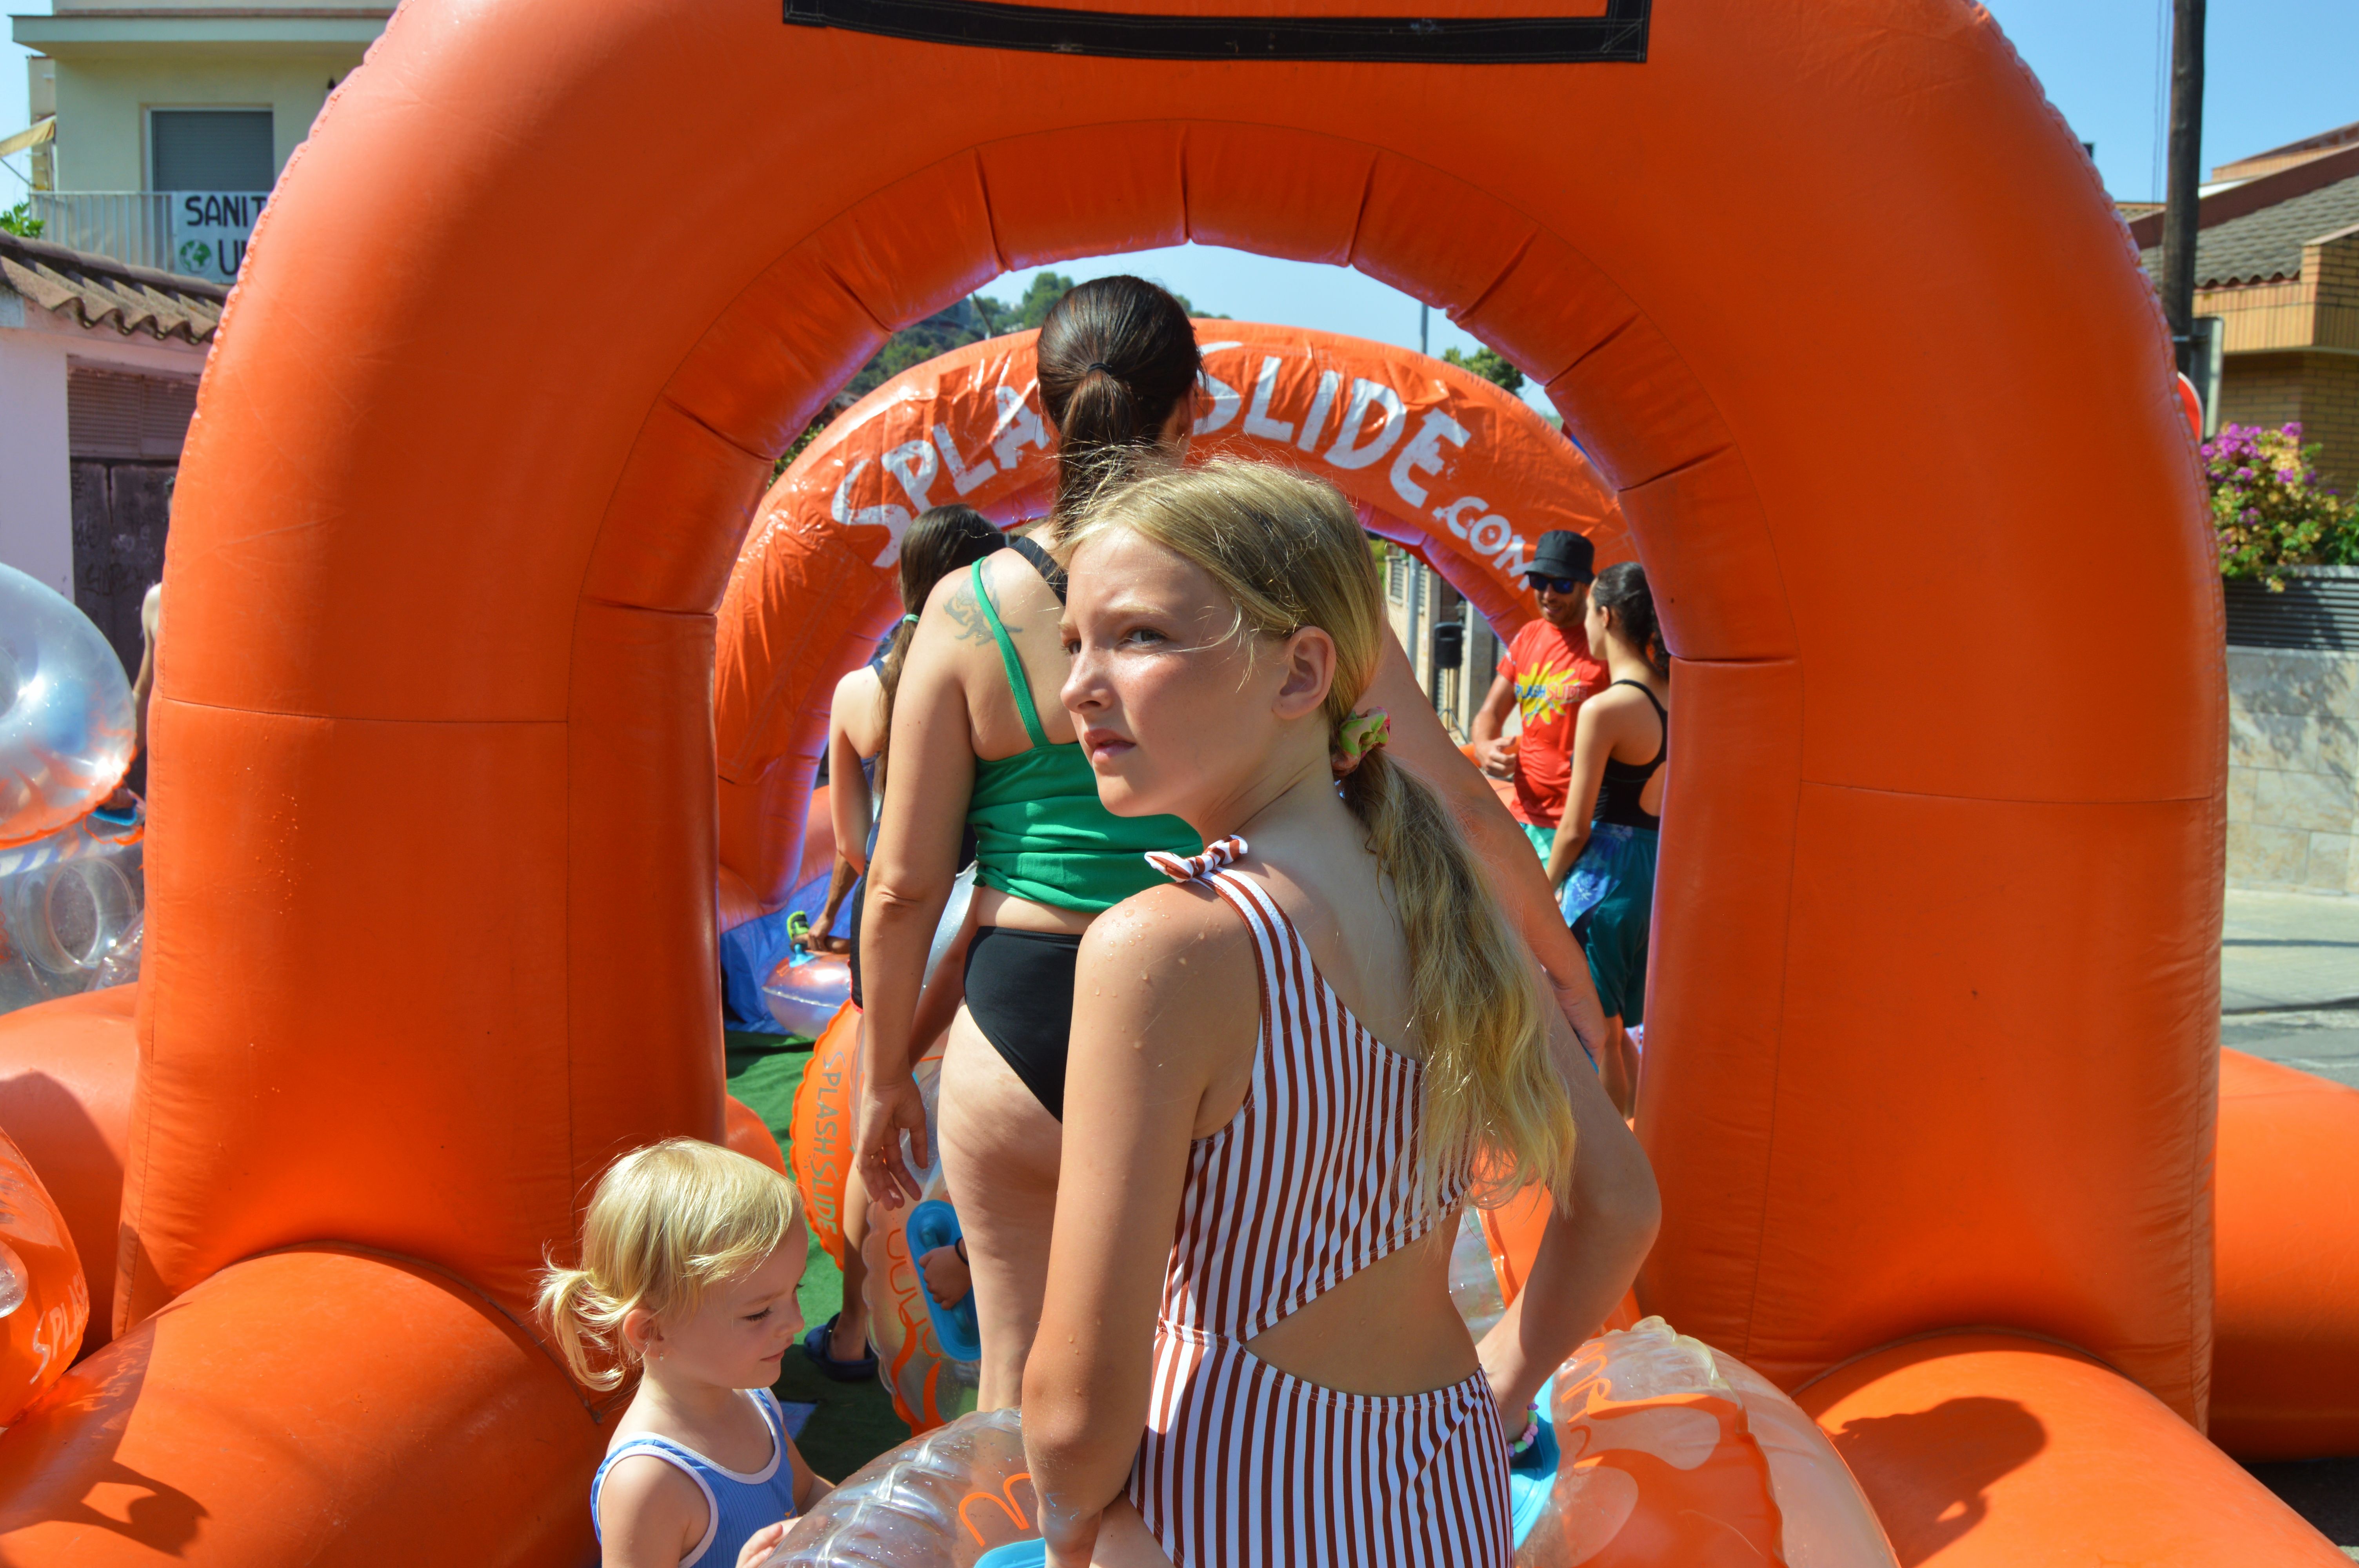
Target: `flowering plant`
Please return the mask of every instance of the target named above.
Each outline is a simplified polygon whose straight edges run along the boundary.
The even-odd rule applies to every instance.
[[[2272,591],[2282,591],[2286,566],[2359,564],[2359,506],[2320,486],[2314,467],[2320,445],[2301,445],[2302,425],[2292,422],[2277,429],[2228,425],[2201,447],[2223,578],[2261,578]]]

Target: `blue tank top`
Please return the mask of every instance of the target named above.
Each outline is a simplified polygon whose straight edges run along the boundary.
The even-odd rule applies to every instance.
[[[787,1457],[789,1443],[776,1398],[768,1390],[743,1390],[755,1404],[772,1437],[773,1451],[769,1464],[757,1474],[731,1471],[682,1444],[649,1433],[632,1437],[608,1454],[593,1478],[592,1496],[593,1530],[603,1542],[603,1530],[598,1519],[599,1498],[608,1473],[618,1460],[636,1454],[651,1454],[686,1473],[704,1494],[708,1509],[708,1530],[695,1549],[680,1560],[681,1568],[708,1561],[723,1568],[733,1564],[746,1541],[761,1529],[795,1516],[792,1465]]]

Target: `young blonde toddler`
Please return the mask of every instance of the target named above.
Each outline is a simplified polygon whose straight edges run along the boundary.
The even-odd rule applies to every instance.
[[[617,1388],[635,1366],[640,1379],[591,1487],[603,1568],[670,1568],[734,1563],[750,1568],[780,1541],[796,1516],[832,1488],[803,1463],[770,1388],[803,1325],[794,1295],[807,1264],[808,1237],[792,1184],[758,1162],[715,1145],[679,1137],[625,1154],[602,1177],[584,1219],[580,1268],[549,1267],[538,1303],[574,1376],[591,1388]]]

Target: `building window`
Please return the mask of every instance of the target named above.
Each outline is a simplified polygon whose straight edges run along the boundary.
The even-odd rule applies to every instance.
[[[149,111],[151,138],[150,189],[161,191],[267,191],[273,184],[274,144],[273,114],[268,110],[158,110]]]

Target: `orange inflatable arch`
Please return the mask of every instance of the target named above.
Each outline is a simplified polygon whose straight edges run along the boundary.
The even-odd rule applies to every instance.
[[[911,368],[876,388],[810,445],[763,497],[721,602],[713,702],[720,777],[719,850],[725,912],[782,903],[800,876],[813,764],[823,749],[833,681],[867,653],[901,613],[895,568],[902,530],[927,506],[963,501],[1004,526],[1045,514],[1054,487],[1054,446],[1038,404],[1034,332],[970,345]],[[1634,555],[1614,498],[1575,449],[1522,400],[1469,372],[1403,349],[1333,334],[1216,319],[1196,323],[1205,363],[1204,405],[1195,422],[1194,450],[1280,462],[1331,480],[1353,498],[1365,525],[1437,568],[1504,637],[1538,612],[1520,571],[1540,533],[1563,527],[1590,535],[1604,566]]]
[[[1192,240],[1356,267],[1435,304],[1542,382],[1620,501],[1680,660],[1644,1135],[1662,1175],[1667,1219],[1640,1303],[1816,1402],[1897,1538],[1935,1540],[1950,1563],[2120,1558],[2160,1537],[2185,1561],[2339,1561],[2226,1459],[2194,1436],[2206,1406],[2225,723],[2217,574],[2157,307],[2087,159],[1984,12],[1958,0],[1347,0],[1091,11],[958,1],[411,0],[289,163],[232,300],[190,435],[169,554],[175,611],[154,705],[149,935],[113,1311],[116,1335],[0,1440],[0,1549],[13,1563],[577,1563],[588,1552],[584,1487],[604,1429],[526,1324],[533,1271],[614,1153],[669,1133],[723,1131],[714,959],[713,614],[774,456],[887,334],[1017,266]],[[661,190],[660,222],[616,211],[617,192]]]

